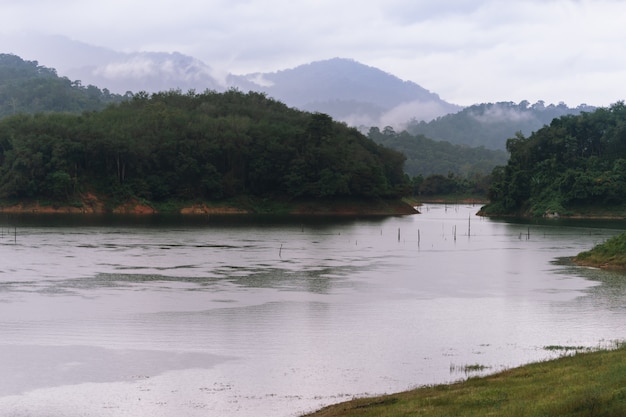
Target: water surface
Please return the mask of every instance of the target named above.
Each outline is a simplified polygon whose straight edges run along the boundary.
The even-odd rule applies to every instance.
[[[478,207],[429,205],[417,216],[377,218],[209,217],[195,218],[7,217],[0,219],[0,414],[16,416],[293,416],[359,395],[370,395],[465,378],[465,366],[479,364],[491,372],[559,354],[544,348],[551,345],[595,347],[626,339],[626,280],[623,274],[573,266],[567,258],[623,231],[625,222],[513,222],[475,217]]]

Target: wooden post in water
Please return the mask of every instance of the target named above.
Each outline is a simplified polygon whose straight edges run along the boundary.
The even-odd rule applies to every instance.
[[[417,239],[418,247],[419,249],[420,243],[420,229],[418,229]]]
[[[468,237],[471,236],[471,214],[468,214]]]
[[[400,228],[398,228],[398,242],[400,242]]]

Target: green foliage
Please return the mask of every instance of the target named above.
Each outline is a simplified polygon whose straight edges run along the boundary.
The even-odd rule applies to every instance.
[[[119,95],[111,94],[107,89],[101,90],[92,85],[85,87],[78,81],[71,81],[65,77],[57,76],[56,71],[39,65],[36,61],[25,61],[15,55],[7,54],[0,54],[0,118],[20,113],[57,112],[76,112],[98,110],[103,109],[107,104],[121,101],[126,98]]]
[[[503,150],[490,150],[483,147],[471,147],[464,145],[454,145],[448,142],[431,140],[423,135],[412,135],[405,131],[397,133],[390,127],[384,128],[382,132],[376,127],[369,129],[368,137],[378,143],[406,154],[407,159],[405,166],[405,172],[412,177],[421,175],[426,176],[437,174],[446,175],[450,173],[460,176],[467,177],[478,174],[483,175],[489,174],[495,166],[502,165],[507,162],[508,155]]]
[[[335,122],[327,115],[298,111],[258,93],[231,90],[224,93],[208,91],[201,94],[173,91],[154,94],[138,93],[131,100],[112,105],[99,112],[86,112],[82,114],[56,113],[11,116],[0,121],[0,196],[4,198],[44,198],[56,201],[72,200],[81,191],[94,190],[118,201],[134,198],[160,203],[170,200],[223,199],[244,195],[263,197],[354,197],[397,198],[408,190],[408,181],[403,171],[404,155],[375,144],[356,130]]]
[[[621,417],[626,415],[626,348],[622,347],[615,350],[597,352],[571,353],[565,351],[564,356],[556,360],[540,362],[481,378],[472,378],[460,383],[419,388],[411,391],[378,397],[354,399],[348,402],[330,406],[307,416],[312,417],[342,417],[357,416],[362,417],[413,416],[434,417],[453,416],[476,417],[490,416],[499,417],[545,417],[549,416],[570,417],[596,416],[607,417]]]
[[[375,127],[369,130],[368,137],[377,143],[400,152],[406,155],[405,170],[406,174],[412,177],[412,194],[421,196],[468,195],[486,196],[491,181],[490,172],[496,166],[506,163],[507,156],[504,151],[489,150],[482,147],[475,148],[430,140],[422,135],[413,136],[405,131],[397,133],[389,126],[381,130]]]
[[[565,115],[578,114],[584,111],[594,111],[593,107],[582,105],[576,108],[569,108],[564,103],[546,105],[542,100],[532,105],[525,100],[517,104],[510,102],[486,103],[474,105],[466,108],[457,113],[445,115],[429,122],[412,120],[406,130],[415,136],[424,135],[429,138],[440,141],[447,141],[454,144],[462,144],[468,146],[504,150],[506,139],[518,132],[528,135],[546,125],[554,119]]]
[[[539,215],[549,212],[567,213],[575,209],[593,205],[618,206],[626,203],[626,107],[622,101],[608,108],[602,108],[590,113],[583,113],[577,116],[565,116],[553,120],[551,124],[537,131],[527,138],[520,133],[506,142],[510,156],[508,164],[492,171],[493,184],[490,190],[491,203],[484,211],[499,214],[528,213]]]
[[[596,246],[589,251],[582,252],[577,255],[574,260],[579,263],[586,265],[600,266],[623,269],[626,268],[626,232],[617,236],[611,238],[605,242]]]

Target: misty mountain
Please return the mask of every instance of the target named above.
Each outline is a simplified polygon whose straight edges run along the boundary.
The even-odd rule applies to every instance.
[[[381,130],[374,127],[368,131],[368,137],[377,143],[402,153],[406,156],[404,170],[410,177],[436,175],[448,175],[453,174],[465,178],[478,175],[482,176],[490,174],[494,167],[507,164],[508,154],[502,150],[493,150],[482,147],[469,147],[465,145],[452,144],[445,141],[434,141],[422,135],[412,135],[405,131],[398,133],[388,128]]]
[[[125,53],[94,46],[59,36],[25,35],[9,37],[0,34],[0,51],[15,53],[25,59],[35,60],[49,68],[56,68],[59,74],[73,80],[80,80],[83,85],[96,85],[113,93],[122,94],[141,91],[154,92],[178,89],[184,92],[191,89],[201,92],[207,90],[224,91],[231,88],[247,91],[261,92],[292,107],[308,111],[325,113],[352,126],[367,129],[372,126],[392,126],[397,132],[406,128],[409,133],[452,143],[492,149],[504,149],[506,141],[520,131],[527,136],[555,118],[567,114],[576,114],[594,109],[584,105],[572,109],[564,105],[546,105],[541,101],[531,105],[525,101],[518,104],[508,102],[480,104],[465,108],[445,102],[437,95],[410,81],[404,81],[393,75],[349,59],[337,58],[314,62],[275,72],[220,76],[215,69],[195,58],[178,53],[146,52]]]
[[[67,74],[70,78],[83,79],[87,78],[89,82],[98,85],[107,86],[111,91],[120,92],[129,91],[133,92],[144,91],[151,92],[168,91],[173,89],[183,91],[194,90],[203,91],[207,89],[217,91],[223,88],[212,75],[212,69],[201,61],[179,53],[140,52],[120,55],[115,59],[100,65],[87,65],[68,70]]]
[[[59,74],[73,80],[80,80],[82,84],[90,84],[105,88],[114,93],[123,94],[129,91],[135,93],[140,91],[155,92],[177,89],[184,91],[192,89],[203,91],[207,89],[219,91],[225,88],[213,75],[213,69],[198,59],[178,53],[150,52],[119,52],[58,36],[49,36],[28,34],[19,36],[0,36],[0,52],[14,53],[27,60],[35,60],[48,67],[56,69]]]
[[[442,115],[459,111],[462,107],[445,102],[437,95],[410,81],[404,81],[386,72],[349,59],[335,58],[327,60],[314,62],[293,68],[271,73],[257,73],[240,76],[232,75],[228,76],[228,83],[244,90],[261,91],[276,99],[303,110],[326,113],[337,119],[354,126],[368,126],[402,125],[412,118],[420,120],[429,120]]]
[[[523,101],[518,104],[511,102],[485,103],[471,106],[453,114],[447,114],[429,122],[413,120],[407,125],[407,131],[413,135],[422,135],[435,140],[476,147],[484,146],[484,148],[505,150],[507,139],[515,137],[516,132],[520,132],[526,136],[546,125],[550,124],[553,119],[570,114],[576,115],[582,112],[593,112],[594,107],[583,104],[575,108],[571,108],[562,103],[546,105],[542,100],[532,105],[527,101]]]
[[[26,61],[16,55],[0,53],[0,118],[19,113],[76,112],[103,110],[109,104],[125,100],[124,96],[112,94],[106,89],[102,90],[92,85],[84,86],[80,83],[57,75],[56,70],[39,65],[37,61]]]
[[[198,59],[178,53],[148,52],[119,52],[58,36],[24,34],[19,36],[0,35],[0,52],[14,53],[25,59],[34,60],[50,68],[56,68],[60,75],[118,93],[145,91],[150,93],[175,89],[203,91],[207,89],[220,92],[232,88],[248,91],[264,92],[270,97],[302,110],[325,113],[352,126],[382,126],[391,125],[400,130],[411,119],[429,121],[438,116],[459,111],[462,107],[445,102],[437,95],[410,81],[404,81],[388,73],[352,60],[337,58],[315,62],[272,73],[257,73],[245,75],[219,75],[216,70]]]

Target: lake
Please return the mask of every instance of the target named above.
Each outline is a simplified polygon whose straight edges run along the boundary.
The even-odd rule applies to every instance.
[[[519,222],[476,217],[479,206],[425,205],[421,214],[401,217],[352,218],[245,216],[175,217],[5,216],[0,218],[0,414],[13,416],[64,417],[93,416],[295,416],[357,396],[394,392],[422,385],[449,382],[564,354],[547,346],[605,347],[626,338],[626,275],[573,266],[568,258],[626,230],[626,222],[556,220]]]

